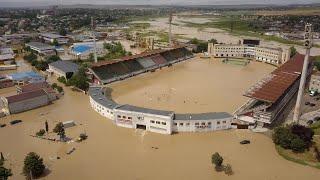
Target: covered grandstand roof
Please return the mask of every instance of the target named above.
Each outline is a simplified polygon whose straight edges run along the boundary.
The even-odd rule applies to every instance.
[[[163,52],[170,51],[176,49],[182,48],[184,46],[178,46],[171,49],[160,49],[149,51],[144,52],[139,54],[129,56],[125,56],[119,59],[112,61],[101,61],[93,64],[92,66],[93,68],[115,63],[123,61],[131,60],[139,58],[141,58],[158,54]]]
[[[250,88],[244,95],[244,96],[255,99],[267,102],[274,103],[287,91],[287,89],[291,87],[295,81],[299,79],[302,69],[305,55],[297,54],[296,55],[284,64],[275,70],[269,75],[265,78],[260,81]]]

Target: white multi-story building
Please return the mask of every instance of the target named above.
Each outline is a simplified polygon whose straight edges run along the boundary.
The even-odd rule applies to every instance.
[[[152,109],[145,108],[129,105],[121,105],[116,103],[108,98],[103,88],[99,87],[89,87],[89,93],[90,103],[93,109],[103,116],[113,121],[117,126],[129,128],[140,129],[146,130],[152,132],[164,134],[171,134],[174,132],[205,132],[219,130],[230,129],[233,118],[230,114],[222,112],[223,113],[213,113],[191,114],[176,114],[172,111],[167,111]]]
[[[212,45],[214,44],[209,43],[208,48],[208,54],[217,58],[248,58],[267,63],[277,65],[283,64],[284,63],[290,59],[290,50],[284,50],[280,48],[274,48],[258,46],[254,46],[243,44],[218,44]]]

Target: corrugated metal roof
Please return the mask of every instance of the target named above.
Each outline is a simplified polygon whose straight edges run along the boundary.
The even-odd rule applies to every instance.
[[[69,72],[73,72],[74,73],[78,71],[79,67],[80,66],[70,61],[66,61],[60,60],[59,61],[53,62],[48,65],[51,66],[52,66],[64,72],[65,73]]]
[[[284,64],[275,70],[268,76],[257,83],[248,90],[244,95],[244,96],[263,101],[274,103],[285,93],[288,88],[290,88],[293,83],[300,78],[301,73],[303,66],[304,59],[304,55],[298,54],[296,54],[296,55]]]
[[[170,116],[175,113],[172,111],[167,111],[152,109],[145,108],[129,105],[125,104],[127,105],[122,105],[116,108],[117,110],[121,110],[135,112],[150,114],[164,116]]]
[[[42,89],[38,89],[40,90],[37,90],[29,92],[19,94],[7,97],[6,98],[8,102],[8,104],[22,101],[29,99],[32,99],[33,98],[42,96],[47,95],[45,91]]]
[[[230,118],[234,117],[230,114],[225,112],[210,112],[208,113],[190,114],[175,114],[175,116],[174,120],[216,120]]]

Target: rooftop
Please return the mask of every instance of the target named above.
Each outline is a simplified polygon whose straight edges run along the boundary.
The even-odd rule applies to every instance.
[[[13,48],[1,48],[0,50],[0,54],[4,55],[5,54],[14,54],[13,50],[11,49]]]
[[[209,112],[209,113],[191,114],[175,114],[175,119],[173,120],[216,120],[228,118],[232,118],[233,116],[231,114],[224,112]]]
[[[6,98],[8,102],[8,104],[22,101],[29,99],[30,99],[41,96],[46,95],[46,92],[42,89],[38,89],[40,90],[37,90],[29,92],[19,94],[7,97]]]
[[[86,45],[77,45],[73,47],[73,51],[75,51],[77,53],[83,53],[93,48],[92,46]]]
[[[0,57],[0,61],[9,60],[14,59],[14,56],[11,54],[1,54]]]
[[[46,82],[41,82],[37,83],[30,83],[26,85],[20,87],[22,93],[23,92],[28,92],[41,89],[45,88],[49,88],[51,86]]]
[[[41,36],[50,38],[54,39],[59,38],[65,38],[67,37],[58,34],[50,33],[44,33],[40,34]]]
[[[50,45],[44,43],[38,42],[30,42],[25,44],[28,46],[30,46],[40,49],[54,49],[54,47]]]
[[[80,66],[70,61],[66,61],[60,60],[49,64],[49,66],[51,66],[55,67],[55,68],[60,70],[64,72],[65,73],[69,72],[73,72],[74,73],[78,71],[79,67]]]
[[[106,95],[102,92],[104,92],[102,87],[90,87],[88,93],[90,97],[100,104],[105,107],[111,108],[115,108],[116,107],[120,105],[118,104],[112,100],[106,97]]]
[[[152,109],[145,108],[129,105],[125,104],[127,105],[122,105],[116,108],[117,110],[121,110],[135,112],[143,113],[147,114],[151,114],[163,116],[170,116],[175,113],[172,111],[167,111]]]
[[[16,80],[21,80],[29,78],[44,78],[41,75],[33,71],[28,71],[30,72],[23,72],[10,74],[7,76],[11,79]]]
[[[271,103],[275,103],[287,90],[294,82],[300,78],[300,75],[302,70],[304,59],[304,55],[298,54],[295,55],[295,56],[278,68],[265,78],[260,81],[250,88],[244,95],[244,96],[255,99]]]

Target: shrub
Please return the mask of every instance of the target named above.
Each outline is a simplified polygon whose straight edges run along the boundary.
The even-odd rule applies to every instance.
[[[53,132],[60,136],[60,139],[63,139],[65,136],[65,132],[64,127],[62,122],[58,122],[60,123],[56,124],[55,129],[54,127]]]
[[[60,77],[58,77],[57,80],[62,83],[65,84],[66,84],[66,78],[62,76]]]
[[[43,136],[44,135],[46,131],[44,129],[40,129],[36,134],[36,136]]]
[[[50,86],[54,89],[56,89],[58,87],[57,83],[54,83]]]
[[[294,136],[287,127],[277,127],[274,132],[272,136],[272,138],[275,144],[279,145],[284,148],[286,149],[290,149],[291,145],[291,142],[294,138]]]
[[[42,175],[45,169],[45,165],[43,164],[43,160],[40,156],[33,152],[31,152],[25,157],[24,162],[23,173],[26,177],[30,179],[31,177],[29,176],[32,176],[32,178],[36,178]]]
[[[233,173],[232,166],[229,164],[227,164],[224,168],[224,170],[225,174],[230,175],[234,174]]]
[[[63,88],[61,86],[57,86],[57,88],[56,88],[59,93],[63,92]]]
[[[211,160],[212,164],[216,165],[214,166],[217,167],[221,167],[222,163],[223,163],[223,159],[217,151],[216,153],[212,155]]]
[[[291,126],[291,132],[296,135],[305,142],[308,147],[311,143],[313,138],[314,132],[312,129],[298,124],[296,124]]]
[[[290,148],[294,151],[292,152],[304,152],[304,151],[306,148],[306,144],[302,139],[297,136],[297,137],[294,138],[291,142]]]
[[[11,169],[8,169],[2,166],[0,166],[0,179],[3,180],[7,180],[8,178],[8,177],[12,176],[12,174]]]

